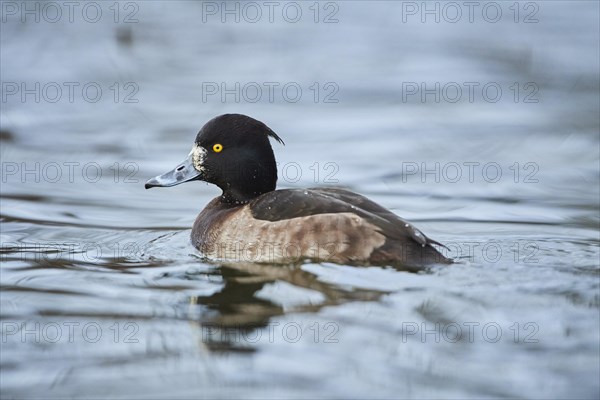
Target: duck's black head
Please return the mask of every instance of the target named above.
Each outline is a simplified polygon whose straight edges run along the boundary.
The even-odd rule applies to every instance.
[[[280,137],[262,122],[241,114],[226,114],[214,118],[205,124],[197,135],[194,145],[187,159],[171,171],[151,179],[145,183],[146,189],[153,187],[167,187],[194,180],[202,180],[216,185],[222,189],[223,193],[221,197],[223,202],[234,204],[242,204],[264,193],[275,190],[277,178],[277,171],[274,154],[269,141],[269,136],[284,144]]]

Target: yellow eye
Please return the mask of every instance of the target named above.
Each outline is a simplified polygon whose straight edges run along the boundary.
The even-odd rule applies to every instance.
[[[220,144],[214,144],[212,148],[214,152],[218,153],[222,151],[223,150],[223,146]]]

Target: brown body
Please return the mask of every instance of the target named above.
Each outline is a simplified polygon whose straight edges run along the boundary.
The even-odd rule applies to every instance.
[[[432,246],[433,242],[410,224],[384,208],[358,194],[338,189],[311,189],[307,190],[281,190],[267,193],[244,205],[232,206],[222,203],[220,197],[212,200],[196,219],[192,232],[192,243],[206,256],[215,259],[246,262],[288,264],[312,260],[354,265],[390,265],[403,268],[418,267],[429,264],[450,262]],[[354,197],[358,205],[337,202],[328,208],[322,206],[338,199],[340,195]],[[306,204],[317,205],[311,208]],[[284,207],[275,206],[284,203]]]

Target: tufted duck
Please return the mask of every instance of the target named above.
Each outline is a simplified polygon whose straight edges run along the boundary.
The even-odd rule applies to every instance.
[[[225,260],[283,264],[296,263],[308,260],[354,265],[388,265],[403,269],[413,269],[436,263],[447,264],[452,262],[434,248],[433,244],[443,246],[425,235],[411,224],[385,208],[358,194],[337,188],[288,189],[276,190],[277,172],[275,158],[269,141],[269,137],[283,144],[282,139],[262,122],[241,114],[225,114],[208,121],[197,135],[194,145],[187,159],[171,171],[146,181],[145,188],[172,186],[194,180],[201,180],[217,185],[223,193],[210,202],[198,216],[193,226],[191,237],[193,245],[208,257]]]

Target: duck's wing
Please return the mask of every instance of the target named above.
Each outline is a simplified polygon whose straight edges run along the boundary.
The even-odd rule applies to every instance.
[[[400,217],[391,211],[364,196],[344,189],[332,188],[316,188],[312,190],[320,191],[328,195],[347,202],[351,202],[363,209],[381,217],[389,221],[396,221],[409,230],[409,235],[420,244],[435,244],[447,248],[446,246],[424,235],[422,232],[409,222]]]
[[[404,240],[408,238],[423,246],[439,243],[430,239],[411,224],[390,211],[365,197],[343,189],[315,188],[313,189],[289,189],[279,190],[267,193],[250,202],[249,207],[254,218],[269,221],[277,221],[328,213],[352,213],[372,224],[385,236],[391,239]]]

